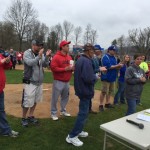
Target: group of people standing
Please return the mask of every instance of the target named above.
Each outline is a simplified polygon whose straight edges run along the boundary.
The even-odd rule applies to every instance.
[[[57,104],[59,96],[60,98],[60,104],[61,106],[60,115],[67,116],[67,117],[71,116],[66,110],[66,106],[68,102],[69,98],[69,82],[72,76],[72,72],[74,72],[74,84],[75,94],[80,98],[79,105],[79,110],[76,121],[73,128],[70,132],[66,138],[66,142],[74,145],[75,146],[82,146],[84,142],[80,141],[78,137],[88,137],[88,132],[83,131],[84,126],[89,113],[92,111],[92,99],[94,96],[94,85],[100,78],[102,83],[102,87],[100,97],[100,102],[99,109],[101,113],[106,108],[113,108],[114,104],[118,104],[120,98],[120,103],[125,103],[124,93],[127,101],[128,109],[126,115],[133,114],[136,110],[136,103],[140,98],[143,89],[143,85],[146,81],[145,71],[138,66],[140,65],[142,60],[141,55],[136,54],[134,57],[134,61],[133,65],[129,66],[129,61],[130,59],[128,55],[125,55],[123,61],[117,64],[116,53],[116,47],[112,45],[108,49],[106,54],[101,57],[101,47],[98,45],[93,46],[93,45],[89,43],[85,44],[83,50],[83,54],[75,63],[69,55],[69,47],[70,41],[62,41],[59,46],[60,48],[54,56],[50,64],[50,67],[52,71],[54,80],[53,82],[51,104],[51,109],[50,111],[52,120],[56,121],[59,119],[57,115]],[[32,48],[25,51],[23,56],[24,64],[24,72],[23,81],[24,85],[22,97],[22,118],[21,122],[22,126],[27,126],[31,123],[38,124],[38,120],[34,117],[34,113],[37,103],[42,100],[42,85],[44,77],[44,73],[43,68],[49,66],[49,59],[51,55],[51,50],[47,50],[44,56],[43,43],[37,40],[32,40]],[[18,134],[18,132],[13,131],[9,126],[6,120],[4,109],[4,95],[3,90],[5,83],[5,77],[3,74],[3,78],[0,79],[3,81],[3,85],[0,90],[0,97],[3,101],[0,101],[0,120],[4,121],[0,124],[1,134],[5,135],[9,135],[15,138]],[[12,66],[9,56],[5,58],[0,55],[0,71],[4,74],[4,69],[9,67]],[[111,93],[114,91],[114,85],[116,80],[118,76],[119,71],[118,86],[118,90],[115,96],[113,105],[110,100]],[[104,103],[104,99],[106,96],[106,103]]]
[[[5,57],[11,56],[10,57],[10,59],[12,63],[12,67],[9,69],[15,69],[16,67],[17,62],[20,66],[23,62],[22,63],[23,59],[23,52],[16,51],[12,48],[11,48],[8,50],[4,50],[2,46],[0,46],[0,53]]]

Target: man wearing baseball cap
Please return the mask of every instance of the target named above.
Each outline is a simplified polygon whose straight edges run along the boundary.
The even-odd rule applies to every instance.
[[[91,43],[86,43],[88,44],[84,45],[84,53],[77,61],[75,65],[74,79],[74,83],[75,93],[79,98],[80,99],[79,104],[79,112],[76,121],[72,130],[68,135],[66,138],[66,142],[75,145],[73,146],[78,146],[78,147],[83,145],[83,142],[77,137],[88,137],[88,132],[83,131],[84,126],[87,118],[88,117],[90,102],[94,95],[94,85],[99,76],[96,76],[96,74],[94,72],[92,64],[92,58],[94,54],[94,48]],[[105,70],[107,69],[103,67],[103,68],[100,69]]]
[[[57,102],[60,95],[61,97],[61,115],[70,117],[69,116],[71,115],[66,111],[66,106],[68,102],[69,98],[69,82],[71,78],[72,74],[72,72],[74,69],[73,61],[71,57],[68,53],[69,53],[69,45],[71,42],[69,41],[65,41],[65,40],[61,42],[59,46],[60,50],[59,49],[53,58],[51,62],[51,69],[53,73],[53,78],[54,78],[52,91],[51,106],[51,117],[54,121],[58,120],[57,111]]]
[[[42,47],[43,45],[44,44],[37,40],[33,40],[32,43],[32,48],[25,51],[24,54],[23,58],[24,60],[24,68],[23,79],[24,87],[22,97],[22,108],[23,112],[21,124],[22,124],[22,126],[26,127],[30,124],[28,123],[37,124],[38,122],[38,120],[34,117],[34,113],[36,106],[37,103],[42,100],[42,85],[44,77],[43,67],[47,67],[49,64],[49,59],[51,52],[51,50],[47,50],[46,55],[45,57],[43,53],[44,49]],[[27,116],[28,110],[29,111],[28,118]]]
[[[109,47],[108,50],[107,54],[105,54],[102,58],[101,63],[102,61],[102,66],[105,66],[107,68],[107,72],[102,72],[101,75],[102,86],[100,98],[100,104],[99,109],[100,111],[104,111],[104,98],[106,95],[106,101],[105,108],[113,108],[113,107],[110,102],[110,96],[111,94],[114,90],[114,84],[116,80],[117,76],[117,69],[119,69],[124,65],[122,64],[117,64],[117,61],[115,57],[116,49],[117,48],[113,45]]]

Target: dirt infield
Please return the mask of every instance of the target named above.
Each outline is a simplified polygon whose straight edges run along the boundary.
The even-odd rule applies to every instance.
[[[21,105],[22,99],[22,94],[23,84],[6,84],[5,91],[5,107],[6,113],[17,117],[21,117],[22,113]],[[39,103],[38,104],[35,111],[35,116],[39,118],[49,118],[50,116],[50,104],[52,89],[52,84],[43,84],[43,101]],[[70,86],[70,96],[69,101],[67,105],[67,110],[72,116],[76,116],[78,111],[78,108],[79,100],[77,96],[75,96],[74,90],[73,86]],[[93,110],[98,111],[99,101],[100,91],[96,90],[95,91],[95,95],[93,101]],[[60,108],[60,104],[58,101],[58,114],[59,116]],[[21,69],[24,67],[22,66],[17,66],[17,69]]]

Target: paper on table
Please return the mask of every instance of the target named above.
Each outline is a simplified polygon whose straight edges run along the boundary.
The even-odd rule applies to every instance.
[[[142,114],[138,114],[136,118],[142,120],[149,122],[150,122],[150,116],[149,116]]]
[[[147,113],[150,113],[150,109],[148,109],[144,111]]]

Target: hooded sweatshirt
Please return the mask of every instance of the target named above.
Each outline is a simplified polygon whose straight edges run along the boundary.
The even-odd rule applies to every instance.
[[[38,55],[39,54],[36,54],[32,51],[34,50],[29,49],[25,51],[24,54],[23,58],[24,60],[24,73],[23,78],[29,80],[30,80],[31,83],[37,85],[38,85],[42,84],[44,77],[44,72],[43,67],[47,67],[49,64],[49,59],[48,57],[44,57],[44,56],[43,54],[41,59]]]
[[[143,77],[145,77],[145,74],[143,69],[142,69],[138,66],[134,64],[134,65],[131,66],[127,68],[125,75],[126,86],[125,87],[125,94],[127,99],[139,100],[143,90],[143,84],[145,83],[141,82],[140,78]]]
[[[72,71],[66,71],[65,68],[70,65],[70,60],[72,60],[71,56],[62,54],[62,52],[61,51],[57,51],[57,52],[53,58],[51,62],[51,69],[53,73],[54,80],[58,80],[60,81],[67,82],[71,79],[72,73]]]
[[[0,54],[0,93],[2,93],[4,88],[5,88],[6,77],[5,74],[4,70],[7,69],[11,68],[12,64],[11,62],[7,63],[1,63],[1,60],[5,58],[1,55],[3,54]]]

